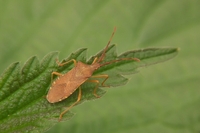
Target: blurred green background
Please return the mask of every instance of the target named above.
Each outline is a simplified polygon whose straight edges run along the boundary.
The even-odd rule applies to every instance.
[[[82,104],[72,109],[76,114],[70,121],[62,122],[50,129],[47,133],[62,133],[66,132],[81,133],[147,133],[200,133],[200,73],[198,69],[200,68],[200,54],[199,50],[200,38],[200,0],[97,0],[42,0],[0,0],[0,72],[2,73],[13,62],[20,61],[23,65],[26,60],[35,54],[41,59],[48,53],[52,51],[60,51],[60,59],[63,59],[73,52],[80,48],[88,48],[88,57],[94,54],[100,50],[106,45],[115,25],[117,27],[117,31],[112,42],[117,44],[118,52],[119,53],[129,50],[151,47],[179,47],[181,50],[177,57],[169,61],[152,66],[140,69],[140,73],[130,76],[130,82],[125,86],[114,88],[109,88],[106,95],[100,99]]]

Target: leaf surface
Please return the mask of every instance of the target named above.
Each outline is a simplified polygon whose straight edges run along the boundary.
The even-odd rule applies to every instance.
[[[37,131],[42,132],[48,129],[58,121],[58,117],[62,110],[77,100],[77,92],[73,94],[68,98],[60,102],[53,104],[47,102],[45,96],[51,84],[51,73],[54,71],[61,73],[65,73],[74,67],[72,62],[61,67],[56,64],[56,60],[58,57],[58,52],[52,52],[44,57],[44,58],[40,63],[35,56],[30,58],[20,70],[19,63],[15,63],[10,66],[3,74],[1,78],[1,86],[0,91],[2,95],[0,105],[0,114],[1,122],[0,127],[5,133],[10,132],[16,132]],[[156,58],[158,56],[157,60],[155,59],[147,64],[145,66],[172,58],[171,53],[175,56],[178,52],[176,48],[157,49],[152,49],[132,51],[127,52],[118,57],[112,56],[115,48],[115,45],[112,45],[107,52],[108,57],[106,57],[106,61],[110,61],[114,60],[118,58],[131,58],[135,57],[140,58],[143,65],[146,63],[142,60],[148,60],[152,58]],[[124,77],[117,71],[113,71],[114,67],[123,66],[126,64],[132,65],[134,69],[128,70],[124,70],[130,73],[134,72],[138,67],[140,67],[139,63],[133,60],[127,61],[122,61],[120,62],[112,63],[104,67],[102,67],[100,71],[97,70],[96,74],[105,73],[109,75],[109,78],[105,85],[114,86],[124,85],[128,80]],[[82,86],[82,97],[80,103],[83,101],[96,98],[92,92],[95,87],[95,83],[87,83]],[[81,49],[76,52],[70,55],[67,59],[62,61],[63,62],[73,59],[84,62],[86,58],[86,49]],[[64,120],[72,118],[72,113],[68,112],[63,118]],[[98,88],[97,94],[101,96],[106,92]],[[95,56],[98,58],[102,51]],[[162,59],[161,56],[165,56]]]

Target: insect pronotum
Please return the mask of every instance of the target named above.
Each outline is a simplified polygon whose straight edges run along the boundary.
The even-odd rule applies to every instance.
[[[98,87],[100,83],[98,80],[89,80],[90,77],[95,78],[104,78],[103,82],[101,84],[102,86],[106,86],[104,84],[109,77],[109,76],[105,74],[92,76],[94,71],[101,67],[112,63],[117,62],[124,60],[128,60],[141,61],[137,58],[124,58],[107,62],[101,64],[100,62],[105,58],[106,54],[106,52],[115,33],[116,31],[116,27],[115,27],[113,32],[108,43],[104,49],[100,57],[95,57],[94,62],[93,60],[92,64],[86,64],[79,61],[77,61],[74,59],[72,59],[68,61],[60,64],[58,60],[57,63],[60,66],[62,66],[72,62],[74,63],[74,67],[69,71],[68,72],[63,74],[56,72],[52,72],[52,74],[51,78],[53,79],[53,75],[57,75],[58,77],[52,84],[46,97],[47,99],[50,103],[54,103],[59,102],[69,97],[75,90],[79,88],[79,91],[77,101],[75,102],[61,113],[59,117],[59,121],[62,119],[63,115],[81,100],[81,86],[84,82],[88,81],[89,82],[95,83],[96,85],[94,89],[93,93],[95,97],[99,97],[96,93]]]

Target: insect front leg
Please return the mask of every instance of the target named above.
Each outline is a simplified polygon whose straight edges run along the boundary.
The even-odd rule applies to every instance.
[[[79,87],[79,91],[77,101],[74,103],[60,114],[59,119],[60,122],[64,114],[68,111],[81,100],[81,94],[82,96],[81,91],[81,87]]]
[[[97,62],[98,57],[95,57],[95,58],[92,63],[93,64]]]
[[[76,60],[74,59],[72,59],[66,62],[62,63],[59,62],[57,58],[56,60],[56,64],[57,62],[58,66],[62,66],[67,64],[73,61],[74,65],[75,67],[76,65]]]
[[[107,75],[97,75],[95,76],[91,76],[91,78],[105,78],[101,84],[103,87],[108,87],[110,86],[104,85],[105,81],[110,77]],[[87,82],[91,82],[96,83],[95,89],[94,89],[93,93],[95,97],[99,98],[100,96],[97,95],[96,92],[98,88],[100,83],[99,84],[99,80],[87,80]]]

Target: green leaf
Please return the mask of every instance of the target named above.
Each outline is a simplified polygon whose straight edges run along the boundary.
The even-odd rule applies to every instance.
[[[68,106],[77,100],[77,92],[73,94],[67,99],[57,103],[53,104],[49,103],[44,96],[45,96],[51,84],[51,73],[54,71],[62,73],[65,73],[74,67],[72,62],[62,67],[56,66],[56,60],[58,57],[58,52],[53,52],[44,57],[40,64],[35,56],[30,58],[20,70],[19,63],[15,63],[10,66],[3,74],[0,81],[1,85],[0,92],[1,96],[0,109],[0,128],[4,133],[13,132],[28,132],[26,131],[36,132],[34,131],[42,132],[48,129],[54,125],[58,121],[58,117],[63,108]],[[130,73],[134,72],[137,68],[144,65],[146,66],[150,64],[157,63],[172,58],[172,54],[174,57],[178,52],[176,48],[156,48],[133,51],[126,52],[118,57],[112,55],[116,55],[115,45],[111,45],[107,51],[105,61],[108,62],[116,59],[136,57],[141,59],[142,65],[136,65],[140,63],[132,60],[128,61],[122,61],[110,64],[99,69],[102,69],[96,72],[96,75],[103,73],[108,74],[109,78],[106,84],[112,86],[124,85],[128,80],[113,69],[129,64],[132,65],[134,69],[124,70]],[[94,90],[95,84],[89,83],[85,83],[82,87],[82,97],[80,103],[86,100],[96,99],[92,92]],[[64,62],[68,60],[73,59],[78,60],[84,62],[86,61],[86,49],[81,49],[76,52],[70,55]],[[65,120],[72,118],[72,113],[68,112],[63,118]],[[106,92],[98,88],[97,95],[102,96]],[[95,56],[100,57],[99,54],[101,55],[102,51]],[[148,61],[148,63],[143,62],[143,60]],[[93,58],[88,61],[89,63],[94,57]]]

